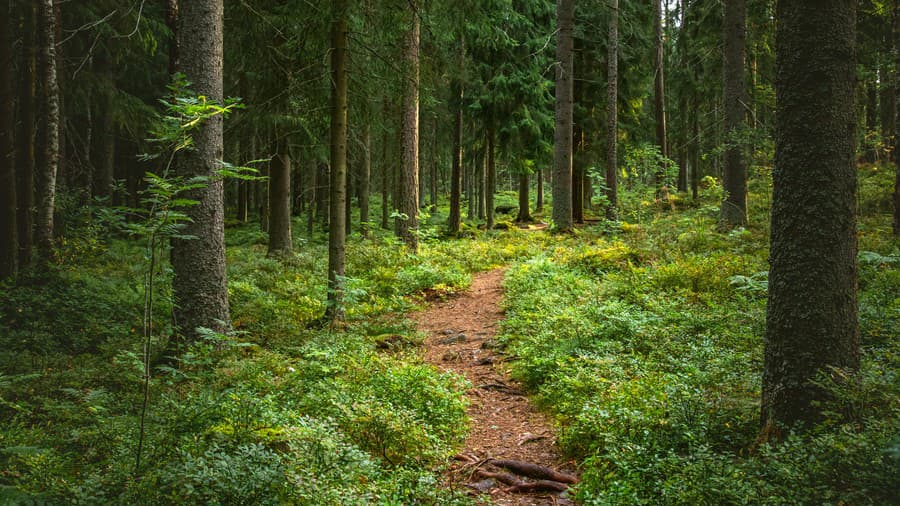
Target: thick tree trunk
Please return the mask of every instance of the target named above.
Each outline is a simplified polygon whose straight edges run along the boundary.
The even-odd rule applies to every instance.
[[[326,316],[332,321],[344,319],[343,299],[343,279],[345,275],[346,211],[345,205],[347,178],[348,95],[347,66],[347,4],[345,0],[337,0],[333,5],[332,44],[331,63],[332,69],[331,134],[331,174],[329,243],[328,288]]]
[[[41,165],[36,172],[37,214],[35,226],[35,240],[37,244],[39,256],[42,262],[48,262],[53,248],[54,216],[56,189],[56,178],[59,156],[59,94],[56,71],[56,50],[55,31],[56,17],[54,11],[53,0],[41,0],[39,4],[40,23],[41,71],[43,83],[41,96],[42,106],[42,126],[44,142],[42,148]]]
[[[462,142],[463,110],[464,91],[461,81],[457,79],[452,84],[453,95],[452,106],[454,118],[454,124],[452,146],[452,159],[450,193],[450,208],[448,222],[448,231],[450,235],[455,236],[459,234],[461,226],[461,200],[462,178]],[[464,52],[464,47],[461,42],[460,57],[461,62]]]
[[[18,268],[18,234],[16,216],[17,208],[15,172],[15,144],[13,136],[15,125],[15,110],[12,78],[13,58],[11,27],[8,19],[3,19],[0,23],[0,280],[16,276]],[[10,12],[10,2],[2,2],[2,11]]]
[[[405,37],[404,48],[404,58],[407,73],[404,77],[403,105],[401,135],[401,191],[400,212],[405,215],[405,219],[399,221],[399,235],[411,251],[415,252],[418,248],[418,204],[419,150],[418,146],[419,134],[419,68],[420,24],[417,0],[410,0],[411,14],[411,26]]]
[[[726,143],[723,185],[725,196],[720,209],[720,227],[724,229],[748,225],[747,201],[747,164],[744,154],[744,148],[738,143],[745,117],[744,106],[746,100],[744,73],[746,37],[745,32],[746,7],[745,0],[726,0],[724,22],[724,86],[725,118],[724,127]]]
[[[584,136],[581,125],[574,125],[573,154],[572,189],[572,215],[573,223],[578,224],[584,224],[584,175],[585,171],[584,166],[586,162],[585,144]],[[576,92],[576,101],[581,99],[578,92]]]
[[[607,204],[606,215],[607,219],[613,221],[618,219],[617,205],[618,201],[618,169],[617,165],[618,161],[617,141],[618,137],[618,110],[617,106],[618,88],[618,28],[619,6],[618,0],[610,0],[610,7],[611,13],[608,37],[607,75],[608,79],[607,98],[607,143],[606,176],[605,176]]]
[[[268,199],[269,205],[269,231],[268,256],[285,256],[291,254],[292,250],[291,219],[291,161],[288,149],[287,142],[282,140],[278,144],[275,155],[269,164],[269,182],[268,189],[269,195]]]
[[[182,152],[176,164],[177,175],[188,178],[198,176],[210,178],[205,188],[188,191],[185,196],[200,203],[185,210],[191,221],[184,227],[184,233],[195,239],[173,239],[171,253],[175,323],[181,340],[192,341],[200,337],[195,329],[202,327],[225,333],[230,329],[230,323],[225,262],[224,223],[224,183],[217,175],[223,155],[223,116],[215,116],[206,121],[193,132],[194,150]],[[223,0],[193,0],[181,4],[178,29],[179,45],[182,51],[180,63],[181,70],[192,85],[192,92],[220,103],[223,99]]]
[[[843,0],[821,3],[781,0],[777,3],[776,100],[776,151],[771,231],[769,289],[762,398],[762,422],[767,433],[777,437],[780,426],[819,420],[821,406],[815,405],[828,394],[813,383],[818,373],[834,374],[832,367],[851,373],[859,366],[860,351],[857,318],[857,253],[855,142],[856,113],[856,0]]]
[[[557,33],[555,119],[553,192],[553,211],[552,216],[556,229],[563,232],[571,231],[573,223],[572,198],[572,187],[573,153],[572,149],[573,129],[573,84],[574,80],[573,49],[574,0],[557,0]]]
[[[34,214],[33,216],[34,200],[35,145],[36,91],[36,66],[37,56],[35,35],[37,24],[37,4],[31,3],[23,7],[22,33],[23,45],[19,97],[19,129],[16,178],[17,212],[17,236],[19,243],[19,252],[18,261],[20,269],[31,265],[32,255]]]

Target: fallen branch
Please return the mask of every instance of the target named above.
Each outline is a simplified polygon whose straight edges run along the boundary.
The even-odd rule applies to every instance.
[[[565,492],[568,488],[568,484],[550,480],[538,480],[540,481],[528,482],[524,482],[519,485],[512,486],[506,489],[507,492],[516,493],[543,492],[551,491],[552,492]]]
[[[505,468],[519,475],[541,480],[548,480],[570,484],[574,484],[578,482],[577,477],[566,473],[562,473],[548,467],[521,461],[511,460],[492,459],[488,463],[495,466]]]
[[[492,472],[483,470],[479,470],[475,473],[479,478],[489,479],[493,479],[497,481],[513,487],[518,487],[526,485],[525,481],[519,479],[510,473],[502,472]]]

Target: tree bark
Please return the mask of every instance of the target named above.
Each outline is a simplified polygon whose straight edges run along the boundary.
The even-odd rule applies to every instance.
[[[618,161],[617,141],[618,137],[618,110],[617,106],[618,90],[618,28],[619,6],[618,0],[610,0],[610,21],[608,37],[607,75],[608,79],[607,96],[607,140],[606,177],[605,176],[607,204],[606,215],[608,220],[614,221],[618,219],[617,205],[618,201],[618,169],[617,165]]]
[[[527,223],[532,221],[532,219],[529,208],[530,203],[529,190],[529,175],[525,171],[518,175],[519,183],[518,193],[519,207],[516,219],[516,223]]]
[[[103,96],[103,100],[100,106],[100,119],[96,135],[92,136],[95,143],[93,156],[95,160],[92,164],[94,168],[94,182],[93,195],[108,198],[111,205],[114,190],[115,150],[114,97],[112,91],[107,91]]]
[[[746,93],[744,75],[746,36],[745,32],[746,6],[745,0],[724,0],[724,85],[725,119],[724,124],[726,147],[724,158],[723,188],[725,195],[720,210],[720,227],[726,229],[748,225],[747,201],[747,164],[743,149],[738,138],[745,121],[744,105]]]
[[[16,276],[18,268],[18,234],[16,216],[17,208],[15,172],[15,145],[13,134],[15,127],[15,116],[14,97],[11,68],[14,68],[11,28],[8,18],[0,21],[0,280]],[[10,12],[10,2],[3,2],[3,11]]]
[[[291,254],[292,250],[291,219],[291,161],[286,140],[282,140],[277,143],[276,154],[269,163],[269,182],[268,189],[269,195],[268,199],[269,207],[269,239],[267,255],[271,257],[276,256],[285,256]]]
[[[451,236],[459,235],[461,224],[462,159],[463,110],[464,90],[460,79],[454,79],[452,83],[452,97],[451,105],[454,117],[454,124],[452,146],[452,157],[450,195],[450,206],[448,222],[448,231]],[[461,74],[464,59],[465,49],[464,42],[461,41],[459,51],[459,64]]]
[[[368,237],[371,226],[370,221],[370,195],[371,173],[372,162],[371,151],[371,130],[370,121],[365,121],[363,127],[362,140],[363,160],[360,178],[359,196],[360,216],[360,232],[363,237]]]
[[[165,0],[166,4],[166,24],[170,31],[168,54],[168,71],[170,76],[174,75],[177,71],[179,63],[179,56],[180,52],[179,47],[178,26],[178,14],[179,16],[178,0]]]
[[[542,169],[538,169],[536,173],[536,197],[535,212],[542,212],[544,203],[544,186],[543,175],[544,173]]]
[[[496,172],[495,145],[496,133],[493,118],[490,118],[487,127],[485,173],[486,173],[484,193],[485,197],[486,230],[490,230],[494,228],[495,220],[494,198],[496,190]]]
[[[893,84],[896,97],[900,88],[900,0],[894,0],[892,14],[892,23],[893,57],[896,71]],[[894,209],[893,210],[893,235],[900,238],[900,150],[893,150],[895,170],[895,184],[893,196]],[[900,131],[900,108],[896,108],[894,119],[895,124],[894,131]]]
[[[348,93],[347,68],[347,4],[345,0],[338,0],[333,3],[334,15],[332,29],[332,43],[331,64],[332,68],[331,165],[330,218],[329,239],[328,288],[326,316],[332,321],[343,320],[344,312],[342,301],[343,291],[343,279],[345,275],[346,212],[345,206],[347,177]]]
[[[42,150],[41,165],[36,172],[37,212],[35,231],[35,238],[41,262],[49,262],[53,246],[54,216],[56,189],[56,179],[59,156],[59,92],[57,83],[55,27],[56,23],[53,0],[41,0],[39,4],[40,25],[41,71],[43,83],[41,96],[42,106],[42,129],[44,133]]]
[[[409,0],[412,16],[410,29],[406,34],[404,44],[404,61],[406,65],[406,73],[404,80],[403,105],[401,135],[401,190],[400,211],[406,218],[399,221],[399,235],[411,251],[415,252],[418,248],[419,157],[419,68],[420,24],[417,0]]]
[[[668,157],[667,134],[667,116],[665,94],[665,73],[661,2],[664,0],[652,0],[654,9],[655,53],[654,108],[656,123],[656,138],[657,144],[663,157]]]
[[[33,211],[34,203],[35,141],[36,95],[36,69],[37,53],[35,36],[37,24],[37,5],[29,2],[23,8],[22,28],[23,50],[19,96],[19,108],[20,126],[18,144],[16,180],[17,210],[17,236],[19,243],[18,265],[20,269],[31,265],[32,255],[34,216]]]
[[[557,22],[558,32],[557,36],[555,110],[555,117],[553,193],[553,211],[552,216],[556,229],[562,232],[572,231],[573,222],[572,199],[572,165],[573,111],[573,83],[574,79],[573,50],[574,0],[557,0]]]
[[[184,196],[200,203],[187,209],[186,213],[190,220],[182,231],[195,239],[173,239],[171,253],[175,323],[180,341],[194,341],[201,337],[195,329],[202,327],[223,333],[230,329],[230,320],[225,262],[224,225],[224,184],[218,174],[223,153],[223,116],[214,116],[199,126],[193,135],[194,149],[180,154],[176,164],[177,174],[187,178],[201,176],[209,179],[205,187],[186,192]],[[193,87],[191,91],[221,104],[223,100],[223,0],[193,0],[180,5],[178,35],[179,45],[182,51],[180,63],[182,71]]]
[[[777,435],[780,427],[818,421],[821,412],[816,404],[828,394],[813,383],[819,371],[834,375],[834,367],[851,374],[859,365],[859,337],[857,321],[857,255],[855,141],[856,117],[856,0],[835,0],[823,3],[781,0],[777,3],[776,98],[776,153],[773,187],[769,287],[761,412],[766,433]]]

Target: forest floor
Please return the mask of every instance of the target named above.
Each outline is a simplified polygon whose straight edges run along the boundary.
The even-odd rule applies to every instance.
[[[546,416],[536,410],[518,384],[509,378],[504,362],[505,358],[499,351],[494,337],[503,314],[501,307],[503,269],[474,274],[470,290],[446,300],[436,302],[425,310],[411,315],[420,330],[428,334],[424,344],[424,360],[441,369],[463,375],[473,386],[467,393],[469,401],[468,414],[472,423],[470,435],[445,476],[447,485],[454,488],[467,487],[473,495],[488,494],[495,505],[558,505],[571,504],[566,492],[524,491],[530,487],[543,488],[536,481],[514,476],[495,463],[499,460],[518,461],[560,471],[572,477],[574,466],[563,459],[556,443],[554,428]]]

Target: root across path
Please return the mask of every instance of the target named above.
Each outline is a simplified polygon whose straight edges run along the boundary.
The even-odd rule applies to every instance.
[[[498,322],[504,317],[501,308],[503,271],[499,269],[474,275],[470,290],[444,301],[436,302],[424,311],[410,315],[421,331],[427,333],[424,349],[424,360],[444,370],[464,375],[473,385],[467,393],[470,404],[468,413],[472,421],[472,430],[463,450],[457,455],[446,477],[449,487],[466,487],[473,495],[489,494],[495,505],[572,505],[567,488],[578,480],[570,465],[563,460],[557,447],[555,433],[549,420],[534,408],[519,385],[510,379],[505,370],[504,357],[497,349],[495,338]]]

